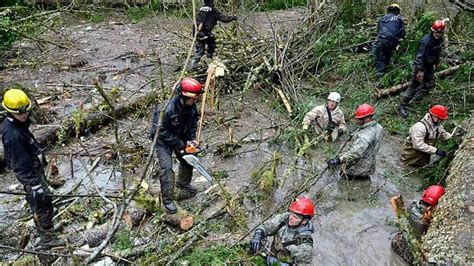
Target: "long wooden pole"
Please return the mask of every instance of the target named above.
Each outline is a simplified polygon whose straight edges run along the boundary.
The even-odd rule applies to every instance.
[[[200,143],[203,124],[205,109],[206,100],[210,83],[214,78],[215,70],[215,66],[211,65],[208,67],[207,74],[207,78],[205,83],[204,94],[202,99],[201,108],[201,114],[199,122],[199,127],[197,133],[197,141]]]

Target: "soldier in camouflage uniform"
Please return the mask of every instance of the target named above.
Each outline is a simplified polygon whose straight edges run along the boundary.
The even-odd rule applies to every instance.
[[[269,220],[261,224],[256,230],[250,244],[250,252],[257,253],[260,248],[263,239],[269,236],[274,236],[273,242],[271,248],[271,254],[265,255],[267,265],[271,265],[274,263],[279,263],[279,265],[302,264],[311,264],[313,253],[313,240],[311,235],[314,231],[312,220],[314,213],[314,205],[309,198],[303,197],[289,205],[288,213],[280,214]]]
[[[432,218],[432,214],[440,198],[445,192],[444,188],[439,185],[432,185],[425,190],[420,200],[411,202],[407,210],[409,214],[408,219],[409,224],[415,237],[419,240],[426,232]],[[414,256],[410,249],[407,237],[402,232],[398,232],[392,239],[391,243],[391,247],[395,253],[396,253],[408,263],[412,264],[414,260]],[[394,206],[395,210],[398,206]]]
[[[328,160],[327,162],[329,166],[334,166],[344,164],[342,172],[350,178],[366,178],[375,173],[376,159],[376,155],[380,147],[383,136],[383,127],[371,117],[376,113],[373,107],[367,104],[362,104],[356,109],[355,116],[360,127],[352,136],[353,141],[347,145],[348,148],[344,149],[338,157]]]
[[[427,165],[430,161],[432,154],[436,154],[442,158],[446,156],[446,152],[435,147],[436,141],[439,139],[449,139],[453,136],[450,133],[446,132],[441,124],[442,121],[448,119],[448,111],[447,107],[440,105],[435,105],[431,107],[422,120],[414,124],[410,129],[410,135],[407,139],[407,141],[401,157],[402,162],[407,165],[419,167]]]
[[[342,135],[346,130],[346,124],[343,112],[338,106],[341,98],[340,94],[336,92],[331,92],[328,96],[327,100],[327,104],[314,107],[311,111],[306,114],[303,120],[303,129],[311,128],[316,134],[326,133],[332,137],[332,141],[336,140],[338,136]]]

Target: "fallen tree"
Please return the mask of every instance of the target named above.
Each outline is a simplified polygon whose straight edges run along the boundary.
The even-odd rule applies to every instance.
[[[472,221],[474,218],[474,212],[472,204],[472,192],[474,188],[472,180],[472,174],[474,171],[474,131],[472,114],[468,131],[462,144],[451,164],[450,173],[446,180],[446,193],[440,200],[427,234],[422,239],[422,247],[429,263],[444,264],[469,264],[472,260]]]
[[[374,95],[375,99],[379,99],[392,95],[399,93],[405,90],[410,86],[411,82],[407,82],[400,84],[387,89],[377,91]],[[439,78],[444,77],[450,75],[460,68],[462,64],[461,65],[457,65],[436,73],[435,72],[435,76]]]

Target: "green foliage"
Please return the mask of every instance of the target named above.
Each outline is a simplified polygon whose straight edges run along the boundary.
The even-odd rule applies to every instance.
[[[113,250],[116,251],[126,251],[132,249],[133,245],[133,241],[131,237],[131,233],[130,231],[126,229],[121,229],[123,230],[119,230],[116,234],[116,238],[113,244]]]
[[[355,0],[343,0],[340,4],[338,10],[338,21],[347,26],[353,25],[355,23],[360,21],[364,18],[366,17],[366,4],[359,0],[353,1]]]
[[[132,7],[126,10],[127,15],[132,22],[133,23],[137,23],[150,16],[150,15],[155,13],[155,10],[149,6],[145,6],[141,7]]]
[[[306,6],[307,4],[307,0],[271,0],[269,1],[264,1],[264,3],[260,4],[259,9],[261,11],[279,10],[286,9],[294,7],[302,6]],[[254,4],[256,2],[252,1],[250,3]]]
[[[265,265],[262,257],[256,256],[249,257],[247,250],[245,247],[238,246],[232,247],[220,245],[207,248],[197,248],[193,249],[190,253],[181,258],[176,264],[179,265],[185,264],[188,265],[217,265],[234,264]]]
[[[18,37],[15,33],[8,29],[11,27],[11,21],[10,17],[6,17],[0,18],[0,50],[2,50],[9,49],[13,43]]]
[[[424,180],[425,187],[430,185],[439,183],[444,186],[446,185],[445,183],[451,161],[454,159],[454,152],[459,148],[459,144],[453,139],[446,141],[438,141],[436,147],[447,152],[449,154],[444,158],[440,159],[429,167],[421,169],[412,175]]]
[[[281,162],[282,155],[277,152],[274,152],[271,160],[265,163],[263,167],[252,173],[252,180],[262,191],[266,195],[271,194],[278,185],[276,175],[276,171]]]
[[[88,20],[89,21],[93,23],[97,23],[102,22],[104,21],[105,17],[102,13],[94,12],[92,13],[90,13],[87,18]]]

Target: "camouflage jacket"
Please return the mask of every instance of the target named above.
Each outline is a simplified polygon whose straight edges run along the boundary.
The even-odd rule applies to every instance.
[[[411,142],[414,149],[425,153],[432,154],[436,152],[437,148],[426,143],[426,141],[431,140],[444,139],[448,139],[452,137],[452,135],[444,130],[443,126],[439,124],[435,125],[430,117],[430,113],[427,113],[422,120],[414,124],[410,129],[410,135],[407,139]]]
[[[277,256],[280,261],[295,264],[311,264],[313,255],[313,241],[311,236],[314,231],[313,223],[310,221],[304,225],[294,228],[288,227],[289,212],[277,215],[271,219],[263,223],[257,229],[263,230],[265,237],[270,236],[274,236],[274,238],[271,249],[273,255]]]
[[[329,115],[328,108],[324,105],[314,107],[310,112],[308,112],[305,116],[303,120],[303,125],[308,125],[313,128],[316,133],[322,133],[328,129],[329,123]],[[331,120],[333,121],[335,128],[338,128],[344,130],[346,129],[346,124],[343,112],[338,106],[334,110],[330,111],[331,116]]]
[[[356,131],[352,137],[353,139],[352,143],[347,144],[346,148],[341,152],[340,159],[345,165],[345,171],[347,175],[358,176],[368,176],[374,174],[376,162],[376,155],[380,147],[383,136],[383,127],[374,120],[363,125]]]

